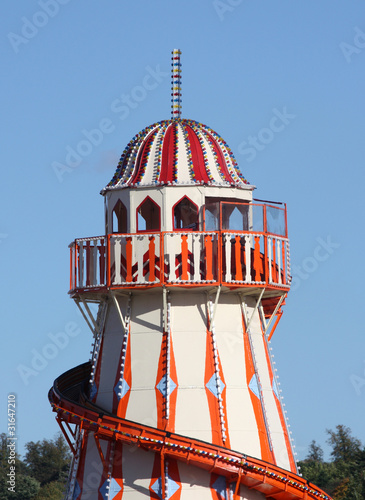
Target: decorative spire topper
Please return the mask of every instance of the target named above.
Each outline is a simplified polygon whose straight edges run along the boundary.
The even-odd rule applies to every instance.
[[[172,54],[172,84],[171,103],[172,101],[171,110],[171,115],[172,119],[181,117],[181,105],[182,101],[181,86],[181,64],[180,59],[181,51],[178,49],[173,49]]]

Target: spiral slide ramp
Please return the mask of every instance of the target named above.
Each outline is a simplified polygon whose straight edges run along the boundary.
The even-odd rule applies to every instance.
[[[88,477],[91,484],[97,474],[99,461],[106,466],[106,460],[110,461],[110,455],[114,453],[113,479],[108,481],[108,470],[103,471],[103,484],[100,490],[100,498],[122,499],[124,493],[135,491],[135,499],[142,493],[149,497],[154,490],[157,498],[193,498],[194,482],[200,488],[206,485],[206,494],[200,494],[200,498],[212,498],[211,490],[216,490],[216,499],[227,498],[225,493],[227,485],[232,493],[231,499],[246,498],[289,500],[317,498],[331,500],[325,493],[296,474],[260,460],[226,448],[159,429],[121,418],[106,412],[91,402],[87,397],[85,391],[89,381],[91,366],[89,362],[68,371],[56,379],[49,393],[49,399],[57,420],[74,453],[73,468],[85,466],[82,462],[85,458],[86,448],[94,454],[94,461],[88,461],[89,472],[83,476]],[[157,465],[163,470],[169,464],[169,475],[162,474],[151,486],[149,479],[141,477],[137,472],[149,464],[153,469]],[[70,484],[69,498],[94,498],[85,488],[82,497],[78,495],[79,487],[75,478]],[[122,470],[131,483],[120,484],[117,478],[116,469]],[[81,449],[76,445],[83,440],[85,445]],[[179,492],[179,496],[173,496]]]

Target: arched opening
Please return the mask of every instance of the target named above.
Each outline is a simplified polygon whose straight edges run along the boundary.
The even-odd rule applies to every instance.
[[[147,231],[160,231],[160,207],[148,196],[139,206],[137,209],[137,232]]]
[[[124,204],[119,200],[118,200],[113,209],[112,214],[112,232],[115,233],[127,233],[127,210]]]
[[[198,215],[199,213],[198,208],[188,197],[184,196],[178,203],[174,205],[173,210],[173,218],[174,230],[178,230],[182,229],[189,230],[199,230]]]

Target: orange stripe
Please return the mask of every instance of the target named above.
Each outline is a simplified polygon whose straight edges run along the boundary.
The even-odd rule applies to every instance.
[[[261,458],[265,461],[273,463],[273,455],[270,449],[261,403],[260,398],[253,393],[249,387],[250,382],[255,373],[254,365],[251,352],[250,344],[243,317],[242,319],[243,331],[244,339],[246,374],[247,385],[250,395],[251,401],[255,416],[261,452]]]

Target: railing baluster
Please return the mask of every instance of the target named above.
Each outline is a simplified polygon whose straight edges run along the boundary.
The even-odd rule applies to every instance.
[[[193,244],[194,274],[194,278],[193,278],[196,282],[200,281],[200,257],[202,252],[201,251],[201,234],[197,233],[193,233]]]
[[[245,282],[250,284],[251,280],[251,244],[250,239],[251,239],[250,235],[246,234],[244,238],[245,242],[245,261],[246,269]]]
[[[272,238],[268,236],[267,241],[268,253],[267,257],[268,265],[269,277],[269,281],[268,279],[269,284],[272,283]]]
[[[231,245],[231,235],[229,234],[224,234],[225,255],[226,264],[225,281],[229,283],[232,279],[231,272],[231,250],[232,252]]]
[[[281,240],[281,247],[282,253],[281,251],[282,263],[282,280],[283,284],[285,284],[287,283],[286,274],[286,268],[285,249],[285,240]]]
[[[273,238],[272,241],[273,253],[272,266],[272,270],[273,282],[277,283],[276,265],[276,238]]]
[[[144,247],[146,239],[146,235],[140,235],[138,236],[134,236],[133,238],[133,242],[134,254],[137,254],[137,275],[136,280],[138,283],[142,283],[144,281],[143,270]]]
[[[99,261],[99,269],[100,275],[99,282],[102,286],[106,283],[105,276],[105,242],[104,238],[100,238],[100,248],[99,252],[100,256]]]
[[[83,242],[80,242],[79,249],[79,287],[82,288],[84,284],[84,249]]]
[[[280,245],[280,241],[281,240],[277,239],[277,281],[280,285],[282,283],[281,274],[281,258]]]
[[[243,281],[242,265],[241,256],[241,235],[237,234],[235,236],[235,263],[236,273],[235,280],[238,281]]]
[[[117,236],[113,238],[114,244],[114,252],[115,272],[115,276],[114,283],[117,284],[121,284],[122,280],[121,279],[121,238]]]
[[[98,256],[98,241],[99,240],[95,239],[93,241],[93,267],[92,284],[94,287],[97,283],[97,279],[98,273],[97,275]]]

